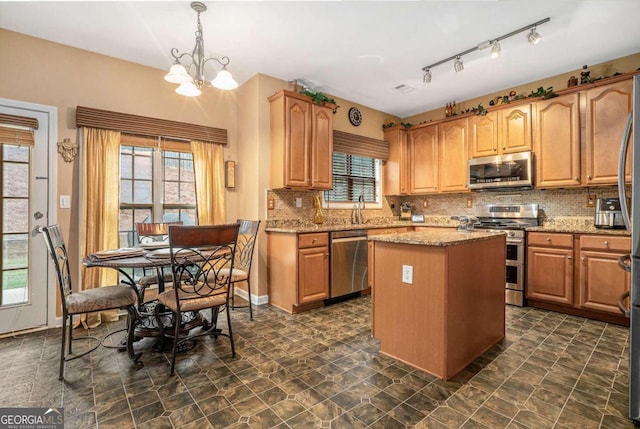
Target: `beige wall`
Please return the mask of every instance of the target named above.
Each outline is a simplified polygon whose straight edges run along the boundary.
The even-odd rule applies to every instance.
[[[182,97],[174,92],[174,85],[163,81],[164,71],[143,66],[0,29],[0,97],[58,107],[58,141],[67,138],[77,142],[77,130],[75,126],[75,109],[78,105],[228,129],[229,144],[225,151],[225,159],[235,158],[238,146],[236,96],[235,92],[225,92],[212,88],[205,89],[203,96],[195,98]],[[73,261],[78,261],[78,159],[71,163],[65,163],[60,155],[54,154],[58,160],[57,193],[71,195],[72,209],[58,209],[57,218],[67,239]],[[227,218],[236,219],[237,192],[227,192]]]
[[[581,69],[577,69],[572,71],[515,87],[505,89],[495,93],[489,94],[477,98],[461,101],[456,99],[456,103],[460,111],[475,107],[481,104],[486,108],[489,107],[489,101],[498,96],[508,95],[510,91],[514,90],[517,94],[527,95],[541,87],[545,89],[552,86],[555,92],[567,88],[567,82],[571,76],[575,76],[579,82]],[[594,65],[589,65],[588,69],[592,78],[611,76],[617,72],[622,73],[632,72],[636,70],[640,67],[640,52],[632,55]],[[404,121],[415,125],[422,123],[445,118],[444,113],[445,106],[405,118]]]

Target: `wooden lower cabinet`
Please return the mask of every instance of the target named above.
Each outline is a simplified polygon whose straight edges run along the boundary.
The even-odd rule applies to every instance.
[[[329,297],[329,238],[327,232],[302,234],[270,232],[267,239],[268,253],[268,280],[269,300],[270,304],[290,313],[296,313],[324,305],[324,300]]]
[[[618,266],[618,257],[630,253],[630,237],[606,235],[588,235],[532,232],[528,234],[527,261],[527,277],[526,294],[529,305],[620,324],[628,324],[628,320],[620,312],[617,305],[618,297],[630,289],[630,275]]]
[[[565,304],[572,304],[573,300],[573,250],[571,249],[528,247],[527,254],[527,299],[539,299],[556,303]]]
[[[578,304],[580,308],[604,312],[616,315],[620,314],[617,304],[618,298],[625,292],[630,290],[630,273],[623,270],[618,266],[618,258],[630,252],[630,239],[626,237],[609,237],[605,236],[591,237],[582,236],[580,239],[578,284],[579,288]]]

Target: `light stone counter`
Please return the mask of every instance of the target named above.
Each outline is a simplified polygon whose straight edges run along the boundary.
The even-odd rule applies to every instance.
[[[586,234],[613,235],[630,236],[630,232],[625,229],[602,229],[594,227],[593,218],[591,217],[560,217],[552,219],[546,220],[542,226],[525,228],[527,232],[548,232],[563,233]]]
[[[446,229],[440,231],[426,231],[410,232],[386,235],[378,235],[369,237],[369,240],[394,243],[419,245],[428,246],[436,246],[440,247],[456,245],[488,240],[493,238],[497,235],[506,235],[506,232],[489,232],[480,230],[470,231],[471,232]]]

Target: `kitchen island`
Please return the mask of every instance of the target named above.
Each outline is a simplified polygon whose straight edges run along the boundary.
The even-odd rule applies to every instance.
[[[380,352],[446,380],[450,379],[476,358],[502,339],[505,334],[505,258],[506,234],[477,231],[468,232],[445,230],[437,231],[411,232],[370,237],[369,274],[372,279],[373,311],[373,335],[380,340]]]

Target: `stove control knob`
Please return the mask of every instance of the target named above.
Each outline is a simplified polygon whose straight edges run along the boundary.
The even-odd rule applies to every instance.
[[[511,231],[509,231],[508,234],[509,237],[513,237],[515,236],[515,232]]]

